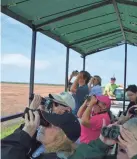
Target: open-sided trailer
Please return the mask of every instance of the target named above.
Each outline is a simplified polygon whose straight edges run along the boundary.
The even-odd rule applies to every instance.
[[[68,0],[52,0],[48,1],[44,0],[1,0],[1,12],[14,19],[15,19],[31,28],[32,30],[32,41],[31,56],[30,75],[29,98],[29,103],[31,102],[31,98],[34,91],[34,85],[35,63],[36,46],[37,32],[40,32],[54,39],[62,44],[66,47],[66,63],[65,90],[67,90],[68,84],[69,57],[69,50],[72,49],[79,53],[83,59],[83,70],[85,70],[86,60],[86,56],[96,53],[115,47],[122,45],[125,45],[124,71],[124,91],[123,110],[125,110],[125,90],[126,86],[127,66],[127,44],[137,46],[137,0]],[[18,114],[0,118],[2,122],[16,118],[21,117],[22,113]]]

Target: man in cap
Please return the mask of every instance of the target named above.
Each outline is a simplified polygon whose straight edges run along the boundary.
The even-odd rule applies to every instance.
[[[59,94],[49,94],[49,99],[47,99],[52,101],[52,108],[46,108],[49,106],[41,105],[41,103],[42,99],[40,95],[35,95],[33,101],[31,103],[30,108],[33,110],[40,108],[40,109],[45,111],[47,112],[51,111],[52,113],[61,114],[65,113],[66,112],[72,112],[73,108],[74,110],[75,105],[75,101],[72,95],[68,92],[63,92]],[[41,153],[46,152],[45,146],[41,145],[33,152],[32,157],[34,158],[38,157]],[[38,128],[37,137],[39,137],[40,133],[40,128]]]
[[[106,95],[110,97],[111,99],[115,99],[115,94],[114,93],[116,88],[121,87],[123,86],[119,85],[118,85],[114,82],[116,82],[116,78],[114,77],[112,77],[110,81],[110,83],[105,86],[104,95]]]
[[[26,111],[27,110],[25,114],[25,124],[23,125],[17,130],[12,134],[5,138],[1,140],[2,155],[2,159],[29,159],[31,155],[31,152],[37,144],[37,140],[43,144],[46,148],[47,153],[43,154],[36,158],[43,159],[57,159],[64,158],[68,157],[73,153],[74,149],[73,143],[80,137],[81,130],[79,122],[75,116],[71,113],[70,112],[66,112],[62,114],[48,113],[44,111],[40,110],[37,110],[33,111],[27,107]],[[39,134],[36,141],[36,132],[40,124],[41,126]],[[63,156],[62,155],[61,151],[65,152]]]
[[[72,93],[67,92],[63,92],[59,94],[49,94],[48,98],[46,99],[48,100],[47,103],[50,101],[52,101],[52,107],[48,108],[47,104],[43,103],[45,104],[40,104],[44,102],[40,102],[42,101],[42,97],[39,95],[35,95],[33,100],[32,101],[30,105],[30,109],[34,109],[33,110],[40,108],[42,110],[47,111],[51,110],[54,113],[58,114],[62,114],[66,111],[71,112],[75,107],[75,101],[72,95],[70,94]]]

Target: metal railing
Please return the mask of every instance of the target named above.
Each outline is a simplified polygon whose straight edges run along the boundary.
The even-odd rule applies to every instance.
[[[22,117],[23,113],[24,112],[16,114],[15,114],[3,117],[2,116],[0,120],[2,121],[0,122],[3,122],[14,119],[21,117]],[[110,99],[113,101],[122,101],[123,103],[123,99]],[[124,100],[128,102],[130,101],[128,100]]]
[[[3,122],[7,121],[21,117],[22,117],[23,113],[19,113],[17,114],[6,116],[1,118],[1,122]]]

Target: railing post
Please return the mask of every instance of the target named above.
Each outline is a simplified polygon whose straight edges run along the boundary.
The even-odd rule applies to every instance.
[[[32,41],[31,56],[30,71],[30,79],[29,94],[29,105],[31,102],[33,97],[34,87],[34,82],[35,68],[35,59],[36,45],[36,34],[37,34],[36,30],[32,30]]]
[[[125,111],[125,101],[126,89],[126,85],[127,71],[127,43],[125,43],[125,54],[124,67],[124,92],[123,105],[123,111]]]
[[[66,66],[65,79],[65,91],[67,91],[68,85],[68,78],[69,64],[69,47],[67,47],[66,56]]]
[[[83,58],[83,71],[85,71],[85,67],[86,57],[85,55]]]
[[[86,56],[81,56],[82,59],[83,57],[83,71],[85,71],[86,60]]]

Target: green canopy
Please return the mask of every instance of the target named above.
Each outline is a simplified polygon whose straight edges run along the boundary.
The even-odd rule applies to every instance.
[[[58,41],[68,47],[78,52],[84,56],[106,49],[120,45],[126,42],[126,43],[137,46],[137,0],[2,0],[1,3],[2,8],[1,9],[2,13],[3,13],[25,24],[33,29],[38,31]]]

